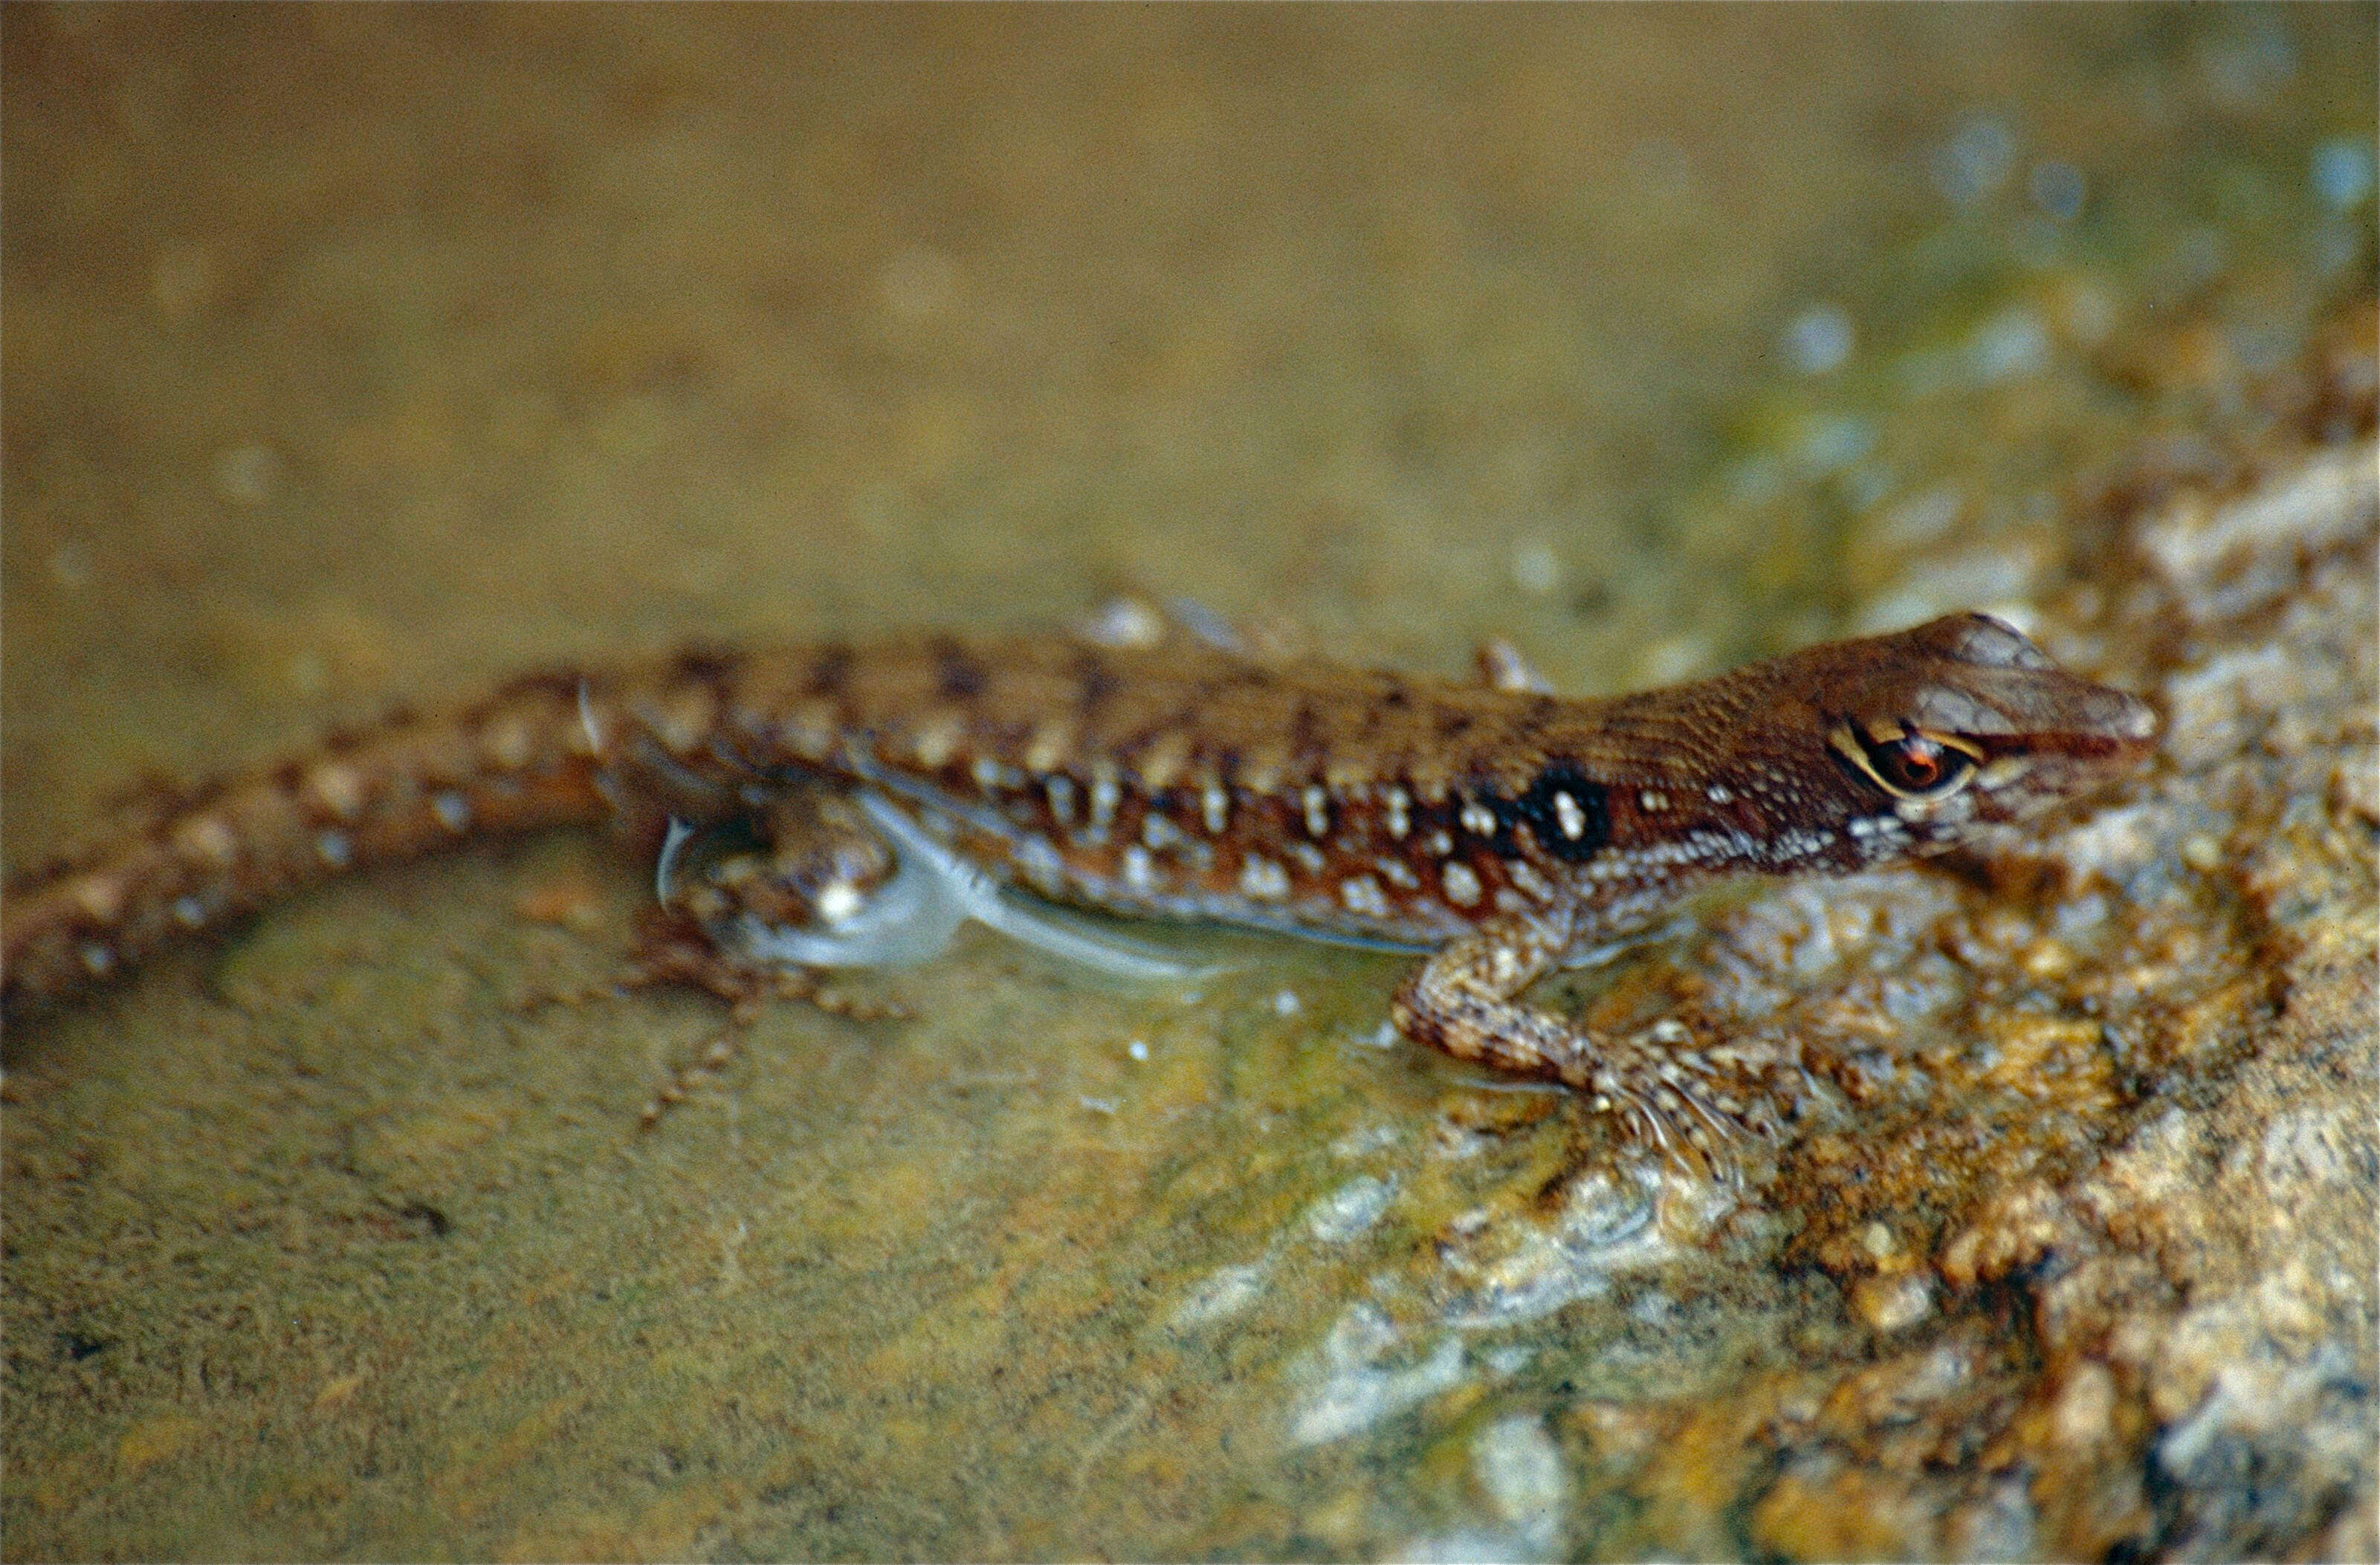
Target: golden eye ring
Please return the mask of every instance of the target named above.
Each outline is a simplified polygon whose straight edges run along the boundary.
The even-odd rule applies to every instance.
[[[1879,733],[1848,721],[1838,724],[1829,734],[1829,746],[1857,771],[1895,799],[1935,801],[1949,797],[1970,783],[1985,757],[1979,748],[1962,739],[1894,722]]]

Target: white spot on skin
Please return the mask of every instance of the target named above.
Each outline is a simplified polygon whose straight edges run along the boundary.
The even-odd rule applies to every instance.
[[[471,822],[471,810],[468,799],[459,791],[446,790],[435,795],[431,805],[431,812],[438,821],[450,831],[459,834],[468,831]]]
[[[1432,832],[1424,844],[1425,850],[1432,858],[1442,858],[1451,854],[1454,844],[1450,834],[1441,830]]]
[[[1508,875],[1515,886],[1531,897],[1540,902],[1549,901],[1554,893],[1554,888],[1534,867],[1524,860],[1515,859],[1508,866]]]
[[[1658,813],[1667,809],[1669,803],[1666,794],[1652,790],[1640,791],[1639,799],[1640,808],[1648,813]]]
[[[1002,769],[995,759],[989,756],[979,756],[973,762],[970,769],[971,776],[979,791],[988,794],[995,792],[1002,782]]]
[[[603,753],[604,744],[601,728],[597,721],[589,685],[586,680],[580,679],[577,693],[577,708],[582,734],[586,742],[586,754],[598,757]]]
[[[1586,819],[1584,810],[1572,795],[1566,791],[1557,791],[1553,795],[1553,806],[1559,830],[1565,839],[1574,842],[1583,839],[1586,827]]]
[[[1152,810],[1143,820],[1141,836],[1144,844],[1150,850],[1161,851],[1182,841],[1180,831],[1170,819]]]
[[[1148,850],[1137,843],[1125,848],[1122,857],[1122,872],[1125,882],[1135,891],[1146,892],[1153,891],[1156,881],[1153,864]]]
[[[92,922],[104,925],[114,923],[120,914],[123,903],[123,887],[115,878],[102,874],[90,874],[79,878],[69,886],[70,898]]]
[[[482,731],[481,743],[484,753],[502,770],[517,770],[528,764],[533,746],[533,735],[528,723],[517,713],[499,717]]]
[[[1062,857],[1050,843],[1038,837],[1030,837],[1020,842],[1013,851],[1021,871],[1029,883],[1045,892],[1055,891],[1063,881],[1063,865]]]
[[[1974,778],[1974,785],[1988,792],[2003,788],[2020,780],[2033,769],[2033,758],[2022,756],[2008,756],[1995,759],[1977,771]]]
[[[1120,783],[1112,766],[1102,765],[1095,768],[1090,791],[1090,824],[1094,831],[1105,831],[1112,819],[1121,798]]]
[[[1261,856],[1250,855],[1243,864],[1238,881],[1240,893],[1255,901],[1279,901],[1288,897],[1290,887],[1287,872],[1280,865]]]
[[[1317,839],[1324,838],[1329,833],[1330,822],[1327,791],[1319,785],[1309,785],[1303,791],[1302,799],[1304,823],[1308,835]]]
[[[959,749],[959,725],[955,723],[932,723],[917,734],[917,763],[928,770],[942,770],[942,766],[947,766],[954,749]]]
[[[1217,782],[1208,782],[1201,789],[1201,805],[1203,824],[1209,835],[1221,835],[1229,824],[1230,801],[1228,790]]]
[[[1706,789],[1706,796],[1710,802],[1717,805],[1725,805],[1733,801],[1734,794],[1724,784],[1713,783]]]
[[[1071,738],[1071,733],[1062,725],[1051,724],[1036,729],[1026,751],[1023,762],[1028,770],[1038,773],[1051,773],[1057,770],[1065,758]]]
[[[797,717],[784,724],[782,732],[783,739],[796,753],[810,760],[822,760],[832,752],[835,736],[829,722],[808,717]],[[596,746],[596,753],[601,753],[601,746],[591,728],[588,735],[589,744]]]
[[[1302,1003],[1293,990],[1284,989],[1277,993],[1272,999],[1272,1008],[1276,1014],[1285,1017],[1296,1015],[1302,1009]]]
[[[1460,820],[1465,830],[1475,835],[1486,837],[1493,837],[1497,829],[1497,820],[1492,811],[1476,800],[1464,800],[1460,812]]]
[[[185,895],[175,900],[172,909],[176,920],[187,928],[197,929],[204,925],[206,917],[205,906],[196,897]]]
[[[363,777],[353,768],[345,764],[330,763],[314,768],[307,776],[307,787],[313,797],[336,819],[345,821],[353,820],[362,808],[364,798]]]
[[[1072,826],[1075,817],[1076,790],[1073,781],[1062,774],[1052,774],[1044,782],[1044,790],[1052,819],[1062,826]]]
[[[1365,916],[1386,917],[1390,911],[1380,885],[1371,876],[1358,876],[1342,882],[1340,889],[1342,902],[1352,912]]]
[[[315,847],[318,857],[327,866],[335,869],[346,867],[352,859],[352,845],[346,833],[326,829],[316,835]]]
[[[1135,1038],[1128,1043],[1126,1051],[1129,1057],[1137,1062],[1146,1062],[1150,1057],[1150,1049],[1145,1041]]]
[[[1897,801],[1894,806],[1895,812],[1903,821],[1915,822],[1930,820],[1948,825],[1961,823],[1972,818],[1975,799],[1971,792],[1962,792],[1949,796],[1931,799],[1912,798]]]
[[[848,880],[838,880],[822,888],[817,898],[816,908],[819,916],[830,926],[845,923],[860,911],[865,899],[858,888]]]
[[[1288,844],[1285,850],[1290,856],[1310,874],[1320,874],[1326,866],[1327,861],[1322,852],[1310,843],[1300,842]]]
[[[232,832],[219,819],[202,816],[188,821],[175,831],[176,848],[187,857],[220,867],[227,867],[235,862],[237,855],[237,841]]]
[[[1386,797],[1386,827],[1392,840],[1402,841],[1409,834],[1411,797],[1402,787],[1393,786],[1388,790]]]
[[[1375,867],[1387,880],[1402,889],[1409,891],[1419,888],[1419,880],[1410,866],[1400,860],[1387,857],[1374,859]]]
[[[115,964],[115,955],[109,948],[100,942],[86,940],[79,948],[79,955],[85,968],[96,977],[103,977],[112,971]]]
[[[1446,900],[1457,906],[1467,907],[1477,904],[1484,891],[1477,876],[1466,864],[1451,863],[1443,867],[1442,881]]]
[[[1136,768],[1144,791],[1154,792],[1170,787],[1179,776],[1188,758],[1189,742],[1186,736],[1177,732],[1170,732],[1160,736],[1148,746],[1137,760]]]
[[[710,696],[697,688],[678,692],[660,712],[649,714],[651,728],[668,750],[682,757],[697,750],[710,725],[713,717]]]

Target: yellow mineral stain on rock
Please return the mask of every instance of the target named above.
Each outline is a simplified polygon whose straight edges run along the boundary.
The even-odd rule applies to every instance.
[[[1851,1304],[1853,1314],[1873,1330],[1895,1331],[1922,1321],[1931,1313],[1933,1292],[1930,1279],[1923,1273],[1901,1272],[1864,1279],[1852,1287]]]
[[[531,1527],[512,1536],[495,1555],[499,1560],[525,1562],[562,1559],[682,1559],[692,1556],[696,1535],[704,1528],[747,1501],[747,1485],[735,1482],[695,1484],[670,1491],[630,1519],[593,1512],[569,1517],[540,1517]]]
[[[334,1510],[349,1498],[353,1486],[342,1473],[322,1470],[294,1472],[283,1482],[257,1491],[248,1505],[249,1516],[261,1520],[318,1515]]]
[[[510,1121],[510,1113],[494,1099],[465,1095],[388,1114],[358,1138],[357,1162],[382,1175],[397,1169],[415,1170],[435,1168],[484,1143],[502,1131]]]
[[[530,921],[570,928],[584,933],[600,927],[604,904],[601,891],[583,876],[566,875],[535,884],[523,891],[515,900],[514,910],[518,916]]]
[[[119,1439],[115,1454],[118,1477],[129,1478],[155,1462],[178,1457],[200,1438],[206,1426],[200,1419],[183,1413],[173,1413],[157,1414],[133,1425]]]
[[[518,1293],[518,1302],[522,1308],[527,1309],[554,1299],[568,1299],[576,1295],[583,1286],[576,1268],[563,1268],[542,1277]]]
[[[1338,1550],[1352,1552],[1363,1535],[1368,1511],[1368,1495],[1361,1487],[1350,1487],[1305,1515],[1302,1521],[1302,1527]]]
[[[1931,1528],[1924,1502],[1912,1493],[1908,1484],[1855,1468],[1847,1468],[1821,1478],[1788,1473],[1754,1509],[1749,1530],[1758,1552],[1797,1559],[1846,1561],[1897,1559],[1925,1552]]]
[[[345,1406],[363,1384],[365,1377],[361,1372],[351,1372],[335,1377],[326,1383],[315,1398],[312,1405],[315,1412],[323,1413],[334,1411]]]
[[[929,1160],[876,1167],[868,1181],[850,1189],[838,1215],[843,1219],[831,1225],[834,1229],[864,1234],[870,1246],[896,1247],[915,1241],[949,1219],[951,1183],[945,1171]]]
[[[585,1403],[584,1394],[574,1392],[552,1398],[525,1416],[476,1454],[429,1474],[430,1494],[457,1521],[469,1521],[509,1498],[514,1492],[513,1473],[524,1463],[553,1444],[566,1422]]]
[[[1997,1047],[1997,1057],[1981,1076],[1989,1085],[2031,1092],[2042,1091],[2048,1076],[2069,1073],[2091,1059],[2100,1038],[2101,1025],[2095,1021],[2002,1013],[1982,1018],[1985,1029]]]
[[[1647,1504],[1644,1523],[1648,1535],[1669,1540],[1669,1551],[1699,1557],[1731,1557],[1741,1549],[1718,1521],[1730,1498],[1741,1493],[1754,1460],[1745,1448],[1745,1438],[1767,1413],[1769,1399],[1755,1390],[1716,1406],[1686,1410],[1689,1415],[1655,1446],[1655,1456],[1637,1487]]]

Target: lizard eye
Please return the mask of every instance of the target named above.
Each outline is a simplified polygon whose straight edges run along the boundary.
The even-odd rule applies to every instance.
[[[1830,736],[1834,748],[1857,769],[1895,798],[1934,800],[1948,797],[1969,782],[1982,757],[1961,742],[1897,724],[1897,731],[1882,734],[1872,734],[1857,723],[1840,724]]]

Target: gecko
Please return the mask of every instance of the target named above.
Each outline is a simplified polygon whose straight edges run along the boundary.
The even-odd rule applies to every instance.
[[[0,1000],[11,1013],[76,996],[171,942],[218,928],[316,881],[478,838],[563,824],[632,821],[661,840],[656,884],[731,961],[789,970],[917,958],[970,916],[1128,968],[1135,956],[1016,909],[1043,900],[1128,917],[1208,921],[1397,948],[1419,959],[1390,1004],[1397,1033],[1465,1062],[1573,1089],[1650,1142],[1712,1149],[1762,1115],[1741,1058],[1670,1019],[1628,1035],[1600,1034],[1527,1001],[1534,983],[1652,926],[1689,894],[1731,877],[1838,875],[1986,842],[1994,831],[2091,794],[2151,750],[2157,721],[2140,698],[2068,673],[2002,620],[1962,613],[1895,633],[1815,646],[1695,682],[1600,699],[1556,697],[1515,655],[1486,656],[1473,684],[1249,654],[1218,635],[914,637],[774,650],[695,649],[640,666],[538,673],[443,712],[400,712],[284,761],[159,801],[82,853],[16,879],[0,900]]]

